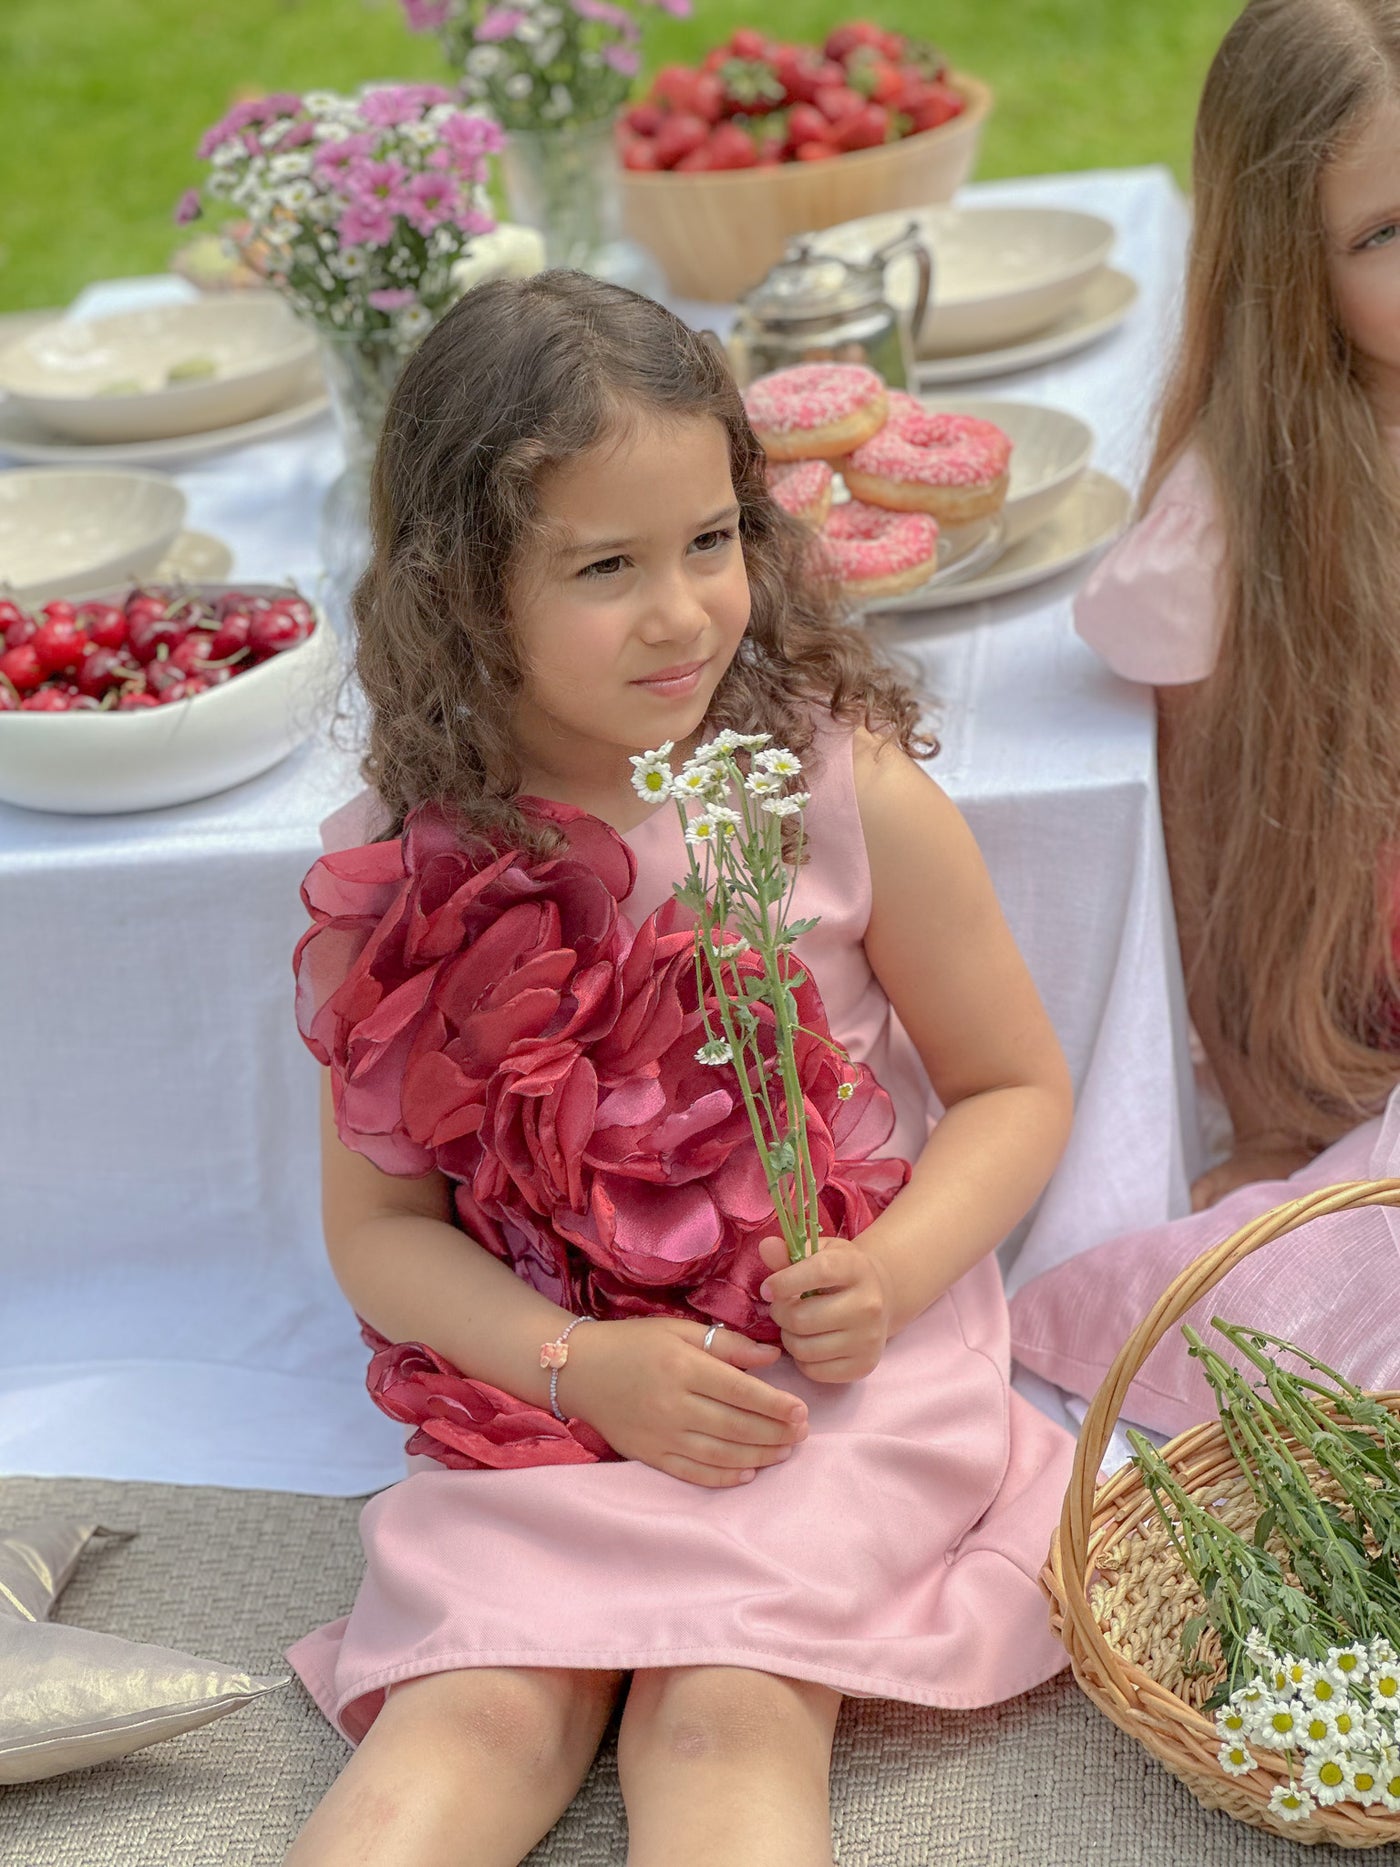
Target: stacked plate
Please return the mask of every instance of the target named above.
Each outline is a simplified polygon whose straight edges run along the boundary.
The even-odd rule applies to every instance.
[[[930,207],[851,220],[811,236],[813,245],[851,259],[863,257],[914,222],[934,261],[934,291],[915,343],[919,387],[928,406],[994,420],[1014,441],[1001,549],[930,587],[871,606],[879,609],[920,610],[960,604],[1022,588],[1077,564],[1121,531],[1131,512],[1131,495],[1119,482],[1089,466],[1094,437],[1088,426],[1071,413],[1030,403],[962,395],[955,386],[1050,363],[1084,348],[1121,326],[1139,296],[1134,280],[1108,263],[1116,236],[1112,222],[1074,209]],[[913,259],[903,255],[889,263],[885,290],[895,307],[911,317],[916,298],[917,276]]]
[[[29,463],[95,466],[188,460],[289,431],[320,412],[327,402],[313,337],[272,293],[252,293],[242,296],[212,297],[85,320],[55,320],[27,330],[0,349],[0,455]]]

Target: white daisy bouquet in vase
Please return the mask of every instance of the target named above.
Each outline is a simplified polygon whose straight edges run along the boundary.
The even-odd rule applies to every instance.
[[[789,1259],[797,1261],[815,1252],[820,1238],[819,1185],[813,1166],[798,1055],[798,1039],[823,1043],[845,1063],[846,1055],[825,1033],[802,1025],[797,993],[808,977],[792,952],[794,942],[817,924],[816,919],[789,919],[803,841],[802,814],[810,795],[793,788],[802,775],[800,759],[764,734],[742,735],[726,730],[699,748],[677,774],[670,768],[671,742],[632,760],[636,792],[649,803],[673,802],[681,817],[690,871],[674,892],[695,917],[695,964],[699,1003],[705,1010],[705,1041],[696,1051],[697,1061],[718,1068],[733,1068]],[[835,1094],[844,1101],[853,1094],[853,1082],[843,1079]]]
[[[1241,1366],[1226,1360],[1188,1326],[1183,1332],[1216,1396],[1222,1431],[1252,1495],[1253,1523],[1230,1524],[1224,1507],[1188,1492],[1169,1463],[1140,1433],[1130,1432],[1136,1463],[1183,1566],[1200,1590],[1205,1609],[1185,1622],[1180,1641],[1187,1672],[1219,1679],[1203,1708],[1216,1714],[1220,1767],[1227,1776],[1272,1779],[1268,1808],[1285,1823],[1304,1823],[1318,1809],[1345,1802],[1400,1812],[1400,1421],[1388,1406],[1284,1339],[1214,1318],[1211,1325],[1236,1352]]]

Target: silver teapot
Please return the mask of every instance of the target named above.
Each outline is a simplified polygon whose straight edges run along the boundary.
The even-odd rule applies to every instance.
[[[928,249],[918,238],[918,222],[911,220],[899,234],[859,261],[816,250],[807,236],[791,242],[782,260],[740,300],[740,310],[728,344],[731,361],[741,387],[770,371],[809,362],[861,363],[877,371],[891,388],[912,388],[914,377],[914,339],[922,324],[931,293],[934,263]],[[888,260],[907,251],[915,258],[918,276],[914,307],[907,322],[886,297],[885,271]]]

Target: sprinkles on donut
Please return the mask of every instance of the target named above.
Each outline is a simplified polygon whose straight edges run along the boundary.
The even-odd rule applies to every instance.
[[[743,396],[753,430],[771,461],[822,459],[847,455],[878,432],[884,423],[889,399],[882,377],[863,365],[817,363],[796,365],[756,379]]]
[[[767,472],[767,483],[775,502],[793,517],[814,530],[820,529],[826,519],[831,506],[834,471],[825,460],[813,460],[770,463]]]
[[[853,499],[833,507],[818,537],[818,551],[823,564],[853,598],[865,600],[909,592],[928,580],[938,567],[939,525],[925,513],[891,511]]]
[[[928,411],[914,396],[899,391],[890,393],[887,422],[838,465],[852,497],[892,510],[929,512],[945,527],[967,523],[995,514],[1004,504],[1009,476],[1010,440],[995,424],[970,416]]]

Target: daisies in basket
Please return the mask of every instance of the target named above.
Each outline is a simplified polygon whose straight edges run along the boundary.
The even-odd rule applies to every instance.
[[[1205,1608],[1182,1629],[1180,1648],[1189,1671],[1209,1670],[1202,1643],[1210,1635],[1219,1642],[1219,1682],[1205,1709],[1215,1709],[1221,1771],[1244,1778],[1269,1764],[1271,1812],[1285,1822],[1302,1822],[1320,1809],[1343,1801],[1400,1813],[1400,1420],[1386,1405],[1283,1338],[1214,1318],[1211,1326],[1234,1348],[1242,1366],[1226,1361],[1188,1327],[1183,1332],[1216,1397],[1221,1427],[1259,1512],[1248,1536],[1226,1524],[1220,1507],[1188,1492],[1167,1460],[1138,1433],[1129,1432],[1136,1462],[1181,1561],[1201,1592]],[[1303,1373],[1281,1364],[1279,1356],[1302,1364]]]
[[[370,86],[353,98],[320,91],[278,94],[236,104],[201,140],[197,152],[210,166],[202,198],[227,205],[236,218],[230,236],[240,256],[284,296],[299,315],[325,333],[406,354],[460,293],[452,274],[476,237],[494,228],[486,192],[488,162],[504,141],[498,125],[460,107],[440,85]],[[183,222],[202,212],[201,191],[189,190],[176,213]]]
[[[692,0],[497,0],[402,0],[409,26],[415,31],[436,33],[450,62],[461,72],[462,96],[485,107],[509,130],[537,130],[588,124],[608,119],[620,108],[640,67],[641,28],[636,6],[650,4],[675,17],[689,17]]]
[[[671,770],[672,742],[631,759],[634,789],[648,803],[672,801],[680,814],[690,869],[674,893],[695,916],[695,960],[700,1003],[713,1002],[717,1021],[696,1053],[697,1061],[717,1068],[733,1067],[746,1108],[767,1186],[790,1259],[797,1261],[816,1250],[820,1233],[817,1183],[808,1142],[806,1108],[796,1055],[796,1038],[816,1035],[801,1025],[796,992],[807,978],[792,952],[793,942],[817,924],[815,919],[788,920],[801,855],[802,814],[810,796],[794,787],[802,772],[800,759],[764,734],[742,735],[726,730],[699,747],[678,773]],[[849,1100],[854,1086],[843,1081],[836,1095]],[[844,1062],[846,1053],[822,1039]]]

